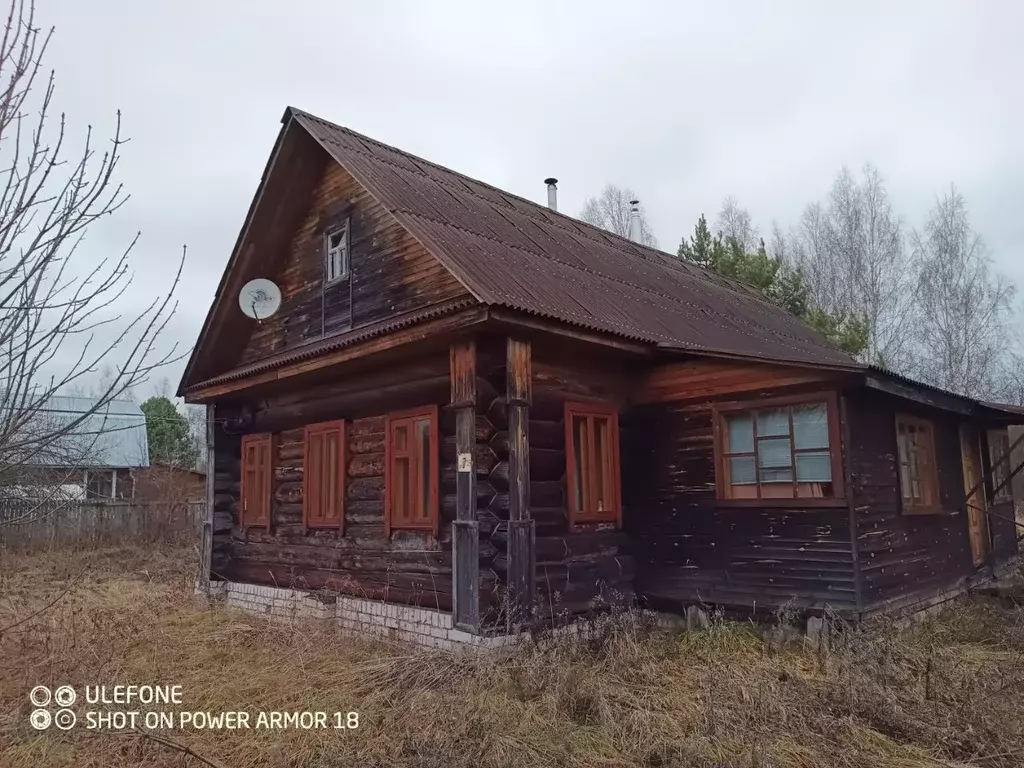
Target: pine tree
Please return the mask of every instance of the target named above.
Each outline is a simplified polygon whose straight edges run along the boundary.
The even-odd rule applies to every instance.
[[[198,456],[196,447],[191,435],[188,421],[167,397],[151,397],[140,406],[145,415],[150,462],[190,468],[195,466]]]

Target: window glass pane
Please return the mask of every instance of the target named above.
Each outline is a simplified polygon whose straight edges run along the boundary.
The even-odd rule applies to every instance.
[[[789,409],[783,408],[778,409],[762,410],[757,412],[757,432],[759,437],[766,436],[785,436],[789,434]]]
[[[754,459],[751,455],[750,457],[732,457],[728,459],[729,465],[729,483],[733,485],[745,485],[756,483]]]
[[[593,486],[597,497],[591,501],[595,511],[602,512],[609,508],[609,501],[605,481],[605,467],[608,438],[608,419],[595,417],[592,422],[594,426],[594,454],[592,458],[592,464],[594,476],[594,482]]]
[[[586,464],[587,456],[586,452],[587,432],[586,416],[573,416],[573,450],[575,462],[575,475],[574,481],[576,504],[576,512],[584,511],[584,480],[587,470]]]
[[[417,447],[420,471],[418,494],[419,494],[415,508],[421,521],[426,521],[430,520],[431,482],[430,429],[430,421],[425,418],[414,423],[417,437]]]
[[[792,463],[791,442],[788,438],[758,439],[758,449],[759,467],[763,469],[790,468]]]
[[[797,406],[792,409],[793,433],[794,444],[797,449],[829,448],[827,409],[823,402],[818,404]]]
[[[761,469],[759,473],[759,482],[763,484],[780,483],[792,483],[793,479],[793,473],[791,469],[788,468],[784,469]]]
[[[726,420],[728,432],[728,440],[727,453],[753,453],[753,420],[751,414],[726,415]]]
[[[796,455],[796,479],[800,482],[831,482],[831,461],[829,452],[815,453],[801,453]]]

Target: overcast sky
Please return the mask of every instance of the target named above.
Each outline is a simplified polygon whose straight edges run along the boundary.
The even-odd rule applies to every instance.
[[[40,22],[58,27],[46,63],[57,70],[56,106],[67,112],[71,128],[109,131],[120,108],[128,136],[121,177],[133,198],[87,245],[94,255],[122,246],[136,229],[144,233],[135,257],[137,302],[164,290],[182,243],[190,247],[181,305],[171,333],[185,348],[193,345],[289,103],[540,203],[545,199],[544,177],[559,177],[560,209],[577,215],[586,197],[610,182],[637,190],[662,248],[673,252],[702,211],[713,221],[724,196],[733,194],[766,234],[775,220],[788,229],[809,202],[823,198],[840,167],[874,163],[886,178],[894,206],[910,226],[920,226],[936,196],[955,181],[1000,268],[1024,285],[1024,2],[958,2],[536,3],[348,2],[38,0]],[[176,386],[183,364],[167,374]]]

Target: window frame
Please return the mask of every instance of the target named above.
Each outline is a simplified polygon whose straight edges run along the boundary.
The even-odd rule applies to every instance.
[[[344,535],[345,509],[345,497],[347,486],[347,426],[345,420],[333,420],[306,425],[303,434],[303,529],[337,529],[340,535]],[[311,438],[333,434],[338,435],[338,463],[336,468],[338,480],[338,518],[336,522],[323,517],[313,519],[310,501],[314,492],[319,490],[314,487],[316,479],[311,471],[312,464],[311,460],[312,446]]]
[[[902,515],[939,515],[944,514],[942,505],[935,435],[935,426],[932,421],[912,414],[902,412],[895,415],[895,432],[894,430],[897,484],[899,488],[901,511]],[[929,443],[930,465],[927,469],[927,474],[918,478],[922,488],[926,487],[925,483],[931,483],[932,503],[917,503],[904,495],[902,472],[902,457],[900,456],[899,441],[900,427],[904,424],[913,426],[917,429],[924,429]]]
[[[621,529],[622,519],[620,442],[618,407],[614,404],[605,402],[583,401],[566,401],[564,405],[565,450],[566,468],[566,498],[571,525],[586,524],[612,523]],[[611,484],[610,493],[613,508],[601,511],[577,511],[577,502],[575,478],[576,473],[575,442],[573,420],[578,415],[589,419],[604,418],[610,422],[610,452],[611,471],[608,476]],[[588,439],[589,449],[593,450],[593,439]]]
[[[712,408],[716,505],[721,507],[752,508],[823,508],[847,506],[844,455],[838,394],[834,389],[783,396],[762,398],[713,404]],[[829,498],[790,497],[745,499],[727,497],[726,468],[725,463],[730,454],[725,452],[725,417],[736,412],[752,412],[819,403],[825,403],[828,431],[831,474],[834,496]],[[796,483],[796,469],[794,460],[794,486]],[[792,442],[792,422],[789,435]],[[791,445],[791,457],[795,453]],[[758,480],[758,495],[761,484]],[[756,429],[754,437],[756,447]]]
[[[324,279],[325,285],[331,285],[341,281],[348,277],[350,272],[351,248],[351,234],[350,217],[345,217],[341,221],[327,229],[324,234]],[[343,232],[344,238],[343,260],[341,266],[341,272],[331,277],[332,252],[331,238]]]
[[[439,454],[439,410],[437,404],[388,414],[385,421],[385,535],[389,537],[393,531],[404,530],[425,531],[437,536],[439,528],[439,481],[440,477]],[[394,519],[393,502],[393,466],[395,457],[395,449],[393,445],[393,426],[395,422],[408,421],[411,427],[417,420],[429,419],[429,446],[432,471],[430,476],[428,520],[420,521],[396,523]],[[412,441],[413,434],[411,430],[408,439]]]
[[[273,475],[275,442],[273,433],[255,433],[242,436],[241,447],[241,495],[239,509],[239,523],[243,532],[253,527],[263,527],[270,531],[273,499]],[[256,482],[259,488],[250,488],[248,481],[248,448],[251,444],[256,449],[258,463],[259,449],[265,450],[265,460],[256,466]],[[256,510],[250,514],[248,503],[251,499],[250,493],[257,494],[256,498],[259,503]]]

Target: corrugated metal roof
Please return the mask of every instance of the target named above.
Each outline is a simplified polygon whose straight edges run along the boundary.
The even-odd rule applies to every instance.
[[[132,468],[149,466],[148,444],[145,416],[138,404],[129,401],[112,400],[95,410],[57,439],[45,451],[31,458],[32,463],[49,466],[91,466]],[[58,432],[96,407],[96,399],[67,396],[53,396],[36,412],[37,416],[33,429]]]
[[[805,363],[855,369],[862,366],[787,312],[765,300],[753,289],[682,261],[672,255],[635,243],[293,108],[289,113],[483,303],[532,313],[598,331],[679,349],[731,354],[774,361]]]

